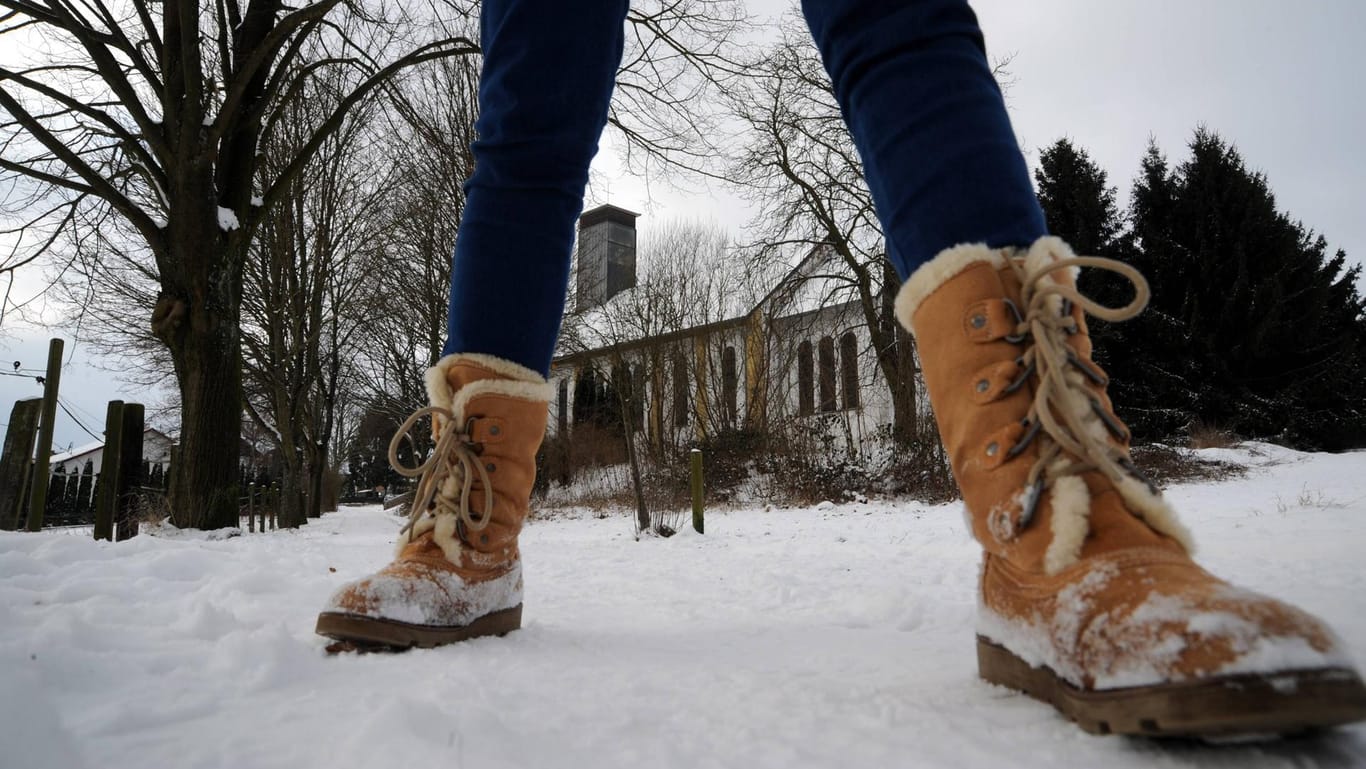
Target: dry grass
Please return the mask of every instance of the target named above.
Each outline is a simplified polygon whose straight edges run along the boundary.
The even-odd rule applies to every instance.
[[[1202,420],[1197,420],[1191,423],[1188,433],[1188,444],[1190,449],[1223,448],[1230,448],[1238,444],[1242,440],[1232,432],[1216,425]]]
[[[1135,463],[1145,475],[1161,488],[1176,483],[1225,480],[1240,477],[1245,474],[1246,468],[1238,464],[1202,458],[1189,449],[1182,449],[1159,444],[1149,444],[1133,447],[1130,453]]]

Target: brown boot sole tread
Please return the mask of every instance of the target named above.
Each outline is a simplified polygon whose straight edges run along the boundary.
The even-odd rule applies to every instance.
[[[485,636],[502,636],[521,627],[522,604],[511,608],[491,613],[478,618],[466,625],[458,626],[436,626],[412,624],[389,619],[333,612],[326,612],[319,615],[316,628],[318,634],[368,650],[405,650],[412,647],[429,648]]]
[[[1226,676],[1207,680],[1093,691],[1076,688],[1046,667],[1034,667],[1000,645],[978,635],[979,674],[985,681],[1019,691],[1050,704],[1091,734],[1118,734],[1157,737],[1233,738],[1242,735],[1290,735],[1366,719],[1366,687],[1353,671],[1344,669],[1290,671],[1269,676],[1254,674]]]

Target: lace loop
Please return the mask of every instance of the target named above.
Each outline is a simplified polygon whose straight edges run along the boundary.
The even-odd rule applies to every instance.
[[[483,530],[491,522],[493,507],[493,491],[489,476],[478,456],[480,448],[472,439],[473,419],[468,420],[463,431],[455,429],[455,416],[449,409],[438,406],[428,406],[413,412],[400,426],[391,440],[388,453],[389,463],[398,474],[408,478],[419,477],[408,521],[400,531],[400,535],[410,532],[423,515],[451,514],[455,516],[457,529],[462,535]],[[415,446],[410,434],[421,418],[428,415],[445,421],[430,457],[415,466],[403,465],[397,453],[403,439]],[[477,515],[470,509],[470,497],[476,473],[479,478],[484,494],[483,512]],[[441,493],[446,480],[454,474],[459,478],[460,488],[458,495],[453,496]]]

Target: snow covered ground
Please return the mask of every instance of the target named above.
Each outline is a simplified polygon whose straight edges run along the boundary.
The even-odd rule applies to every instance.
[[[630,517],[561,517],[533,522],[522,536],[527,575],[525,627],[507,637],[397,655],[325,656],[325,640],[312,634],[315,614],[333,588],[384,563],[400,521],[373,508],[343,510],[301,529],[213,540],[193,532],[109,544],[60,533],[0,535],[0,768],[9,769],[260,767],[344,769],[348,767],[995,767],[1366,767],[1366,727],[1347,728],[1316,738],[1223,748],[1088,736],[1032,700],[976,679],[972,628],[976,554],[957,507],[873,502],[805,509],[713,511],[705,534],[633,541]],[[1197,535],[1205,565],[1241,584],[1295,601],[1333,623],[1359,661],[1366,658],[1366,454],[1314,455],[1258,446],[1210,453],[1256,466],[1237,481],[1174,487],[1167,491]]]

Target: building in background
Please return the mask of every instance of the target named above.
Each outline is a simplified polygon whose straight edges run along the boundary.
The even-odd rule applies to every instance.
[[[617,297],[635,288],[634,215],[608,205],[585,213],[581,219],[576,305],[549,376],[555,391],[550,407],[549,437],[567,437],[579,424],[623,419],[659,452],[685,447],[732,430],[767,431],[779,423],[802,424],[827,433],[853,451],[889,428],[893,417],[891,393],[878,367],[862,310],[842,274],[842,262],[828,246],[816,246],[759,301],[719,321],[671,329],[663,333],[634,335],[620,330],[631,326],[608,316],[624,303]],[[611,249],[599,245],[610,236]]]
[[[99,474],[102,465],[104,442],[93,442],[62,453],[54,454],[49,460],[52,473],[77,474],[83,472],[87,462],[92,464],[93,472]],[[159,465],[163,472],[169,468],[171,449],[175,442],[168,436],[155,428],[144,429],[143,438],[143,461],[146,466]]]
[[[576,292],[577,305],[580,310],[602,305],[620,292],[636,287],[636,232],[635,221],[639,214],[609,205],[603,205],[581,214],[579,222]]]

